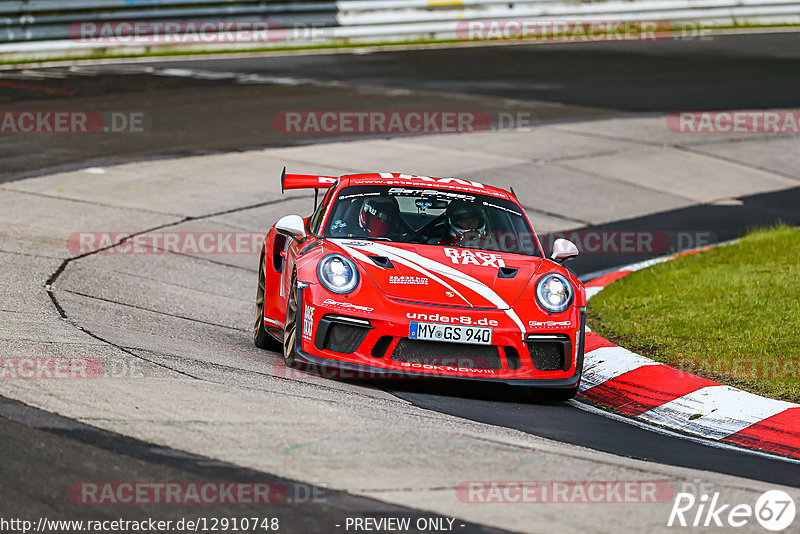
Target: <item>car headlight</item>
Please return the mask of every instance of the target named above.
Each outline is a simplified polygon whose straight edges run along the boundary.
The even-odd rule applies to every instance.
[[[544,309],[552,313],[559,313],[565,311],[571,303],[574,295],[574,291],[569,281],[562,275],[555,273],[550,273],[540,278],[537,283],[536,288],[536,296],[539,303]]]
[[[318,278],[323,286],[330,291],[341,294],[349,293],[355,289],[359,282],[359,275],[355,264],[348,258],[339,254],[331,254],[322,259],[319,263],[317,269]]]

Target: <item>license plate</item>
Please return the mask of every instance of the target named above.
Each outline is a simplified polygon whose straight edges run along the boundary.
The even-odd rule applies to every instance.
[[[449,325],[436,323],[427,323],[411,321],[409,331],[409,338],[412,339],[436,341],[468,344],[491,345],[492,341],[492,327],[484,327],[453,325]]]

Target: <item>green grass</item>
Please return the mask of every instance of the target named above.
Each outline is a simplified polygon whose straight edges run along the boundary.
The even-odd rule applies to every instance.
[[[589,301],[588,322],[593,331],[629,349],[679,369],[765,396],[800,403],[800,229],[779,226],[753,232],[737,243],[686,256],[632,273],[609,286]]]

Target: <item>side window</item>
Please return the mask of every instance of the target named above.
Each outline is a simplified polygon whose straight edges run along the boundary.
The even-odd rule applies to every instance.
[[[322,219],[330,201],[331,201],[335,187],[334,185],[333,187],[329,188],[318,207],[310,219],[310,226],[311,233],[316,235],[319,233],[319,229]]]

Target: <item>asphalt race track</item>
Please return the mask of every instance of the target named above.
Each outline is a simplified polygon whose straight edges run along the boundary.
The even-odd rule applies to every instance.
[[[574,211],[564,198],[549,199],[536,188],[520,195],[539,231],[641,231],[703,235],[721,241],[740,236],[750,228],[780,221],[800,225],[800,153],[797,136],[711,139],[691,146],[652,129],[672,110],[800,108],[800,34],[774,33],[678,42],[572,45],[526,45],[160,61],[0,70],[0,101],[4,110],[54,110],[145,111],[148,126],[143,134],[0,135],[0,187],[9,240],[0,244],[3,265],[25,267],[28,277],[12,278],[7,288],[22,288],[1,310],[10,325],[2,330],[6,350],[90,350],[123,367],[135,359],[145,379],[80,391],[7,382],[0,390],[0,463],[3,467],[3,515],[95,518],[125,514],[172,518],[198,513],[190,507],[76,507],[63,490],[79,480],[268,480],[281,484],[297,497],[275,509],[288,531],[335,531],[347,515],[453,516],[464,533],[592,526],[593,513],[585,509],[565,524],[557,511],[547,511],[534,527],[445,499],[453,481],[437,486],[425,479],[435,459],[486,452],[475,471],[495,479],[492,460],[515,467],[502,473],[540,479],[660,478],[684,482],[708,481],[732,494],[776,484],[800,488],[800,463],[707,444],[643,428],[576,405],[527,402],[513,390],[459,383],[387,383],[338,382],[282,374],[279,358],[251,347],[249,292],[255,285],[256,257],[137,256],[91,254],[76,258],[64,247],[64,235],[77,231],[218,230],[260,232],[279,215],[311,209],[309,195],[279,195],[276,172],[284,163],[297,172],[360,169],[363,161],[408,162],[410,169],[370,169],[473,176],[489,182],[506,159],[511,170],[498,173],[497,184],[515,183],[513,132],[486,132],[496,154],[482,153],[465,138],[327,134],[287,135],[274,129],[273,116],[286,110],[480,110],[495,118],[500,113],[528,114],[559,152],[578,139],[602,145],[582,153],[547,156],[551,147],[543,139],[523,165],[557,168],[571,181],[578,174],[620,187],[606,198],[577,198]],[[677,184],[636,185],[637,176],[617,177],[619,171],[658,162],[675,167],[700,160],[716,173],[737,175],[732,194],[686,192]],[[638,252],[585,254],[569,265],[581,276],[654,255]],[[615,518],[613,510],[604,512],[609,532],[617,518],[623,530],[642,524],[657,530],[667,520],[662,509]],[[386,418],[395,420],[409,444],[409,476],[392,485],[404,455],[368,447],[403,443]],[[22,305],[33,303],[42,322],[14,323],[16,297]],[[265,508],[217,507],[205,515],[265,515]],[[256,426],[298,435],[285,440],[265,432],[251,434],[267,441],[248,443],[247,427]],[[266,400],[270,403],[253,421],[230,409]],[[22,222],[27,209],[43,215],[29,240]],[[174,406],[158,405],[164,384],[174,384]],[[320,503],[296,496],[315,491],[326,496]],[[520,510],[521,517],[536,517],[536,510]],[[203,400],[193,408],[180,397]],[[52,301],[41,288],[53,284]],[[119,191],[101,182],[120,182]],[[208,285],[196,293],[195,280]],[[108,227],[117,219],[126,227]]]
[[[44,168],[67,169],[88,163],[98,164],[168,155],[214,152],[342,139],[342,134],[288,137],[272,128],[272,116],[284,110],[423,109],[475,109],[485,111],[527,112],[534,121],[572,120],[635,113],[701,110],[781,108],[796,105],[800,82],[797,66],[800,37],[795,32],[683,41],[518,46],[479,48],[417,50],[405,52],[290,55],[261,59],[158,60],[124,64],[45,68],[31,75],[18,68],[3,72],[4,85],[0,90],[0,100],[6,109],[79,109],[145,111],[157,127],[144,136],[128,136],[122,144],[117,136],[95,136],[89,146],[74,136],[4,139],[0,151],[3,161],[0,177],[32,175]]]

